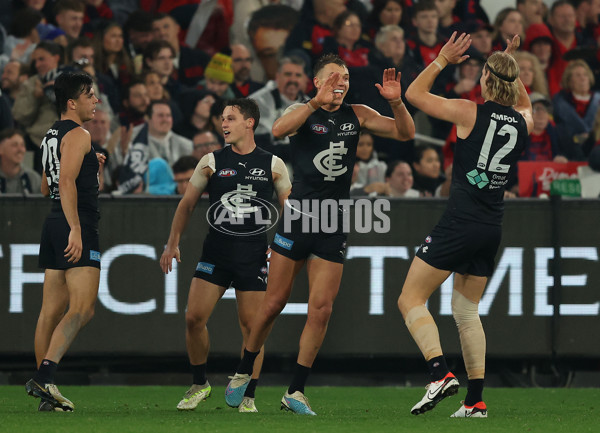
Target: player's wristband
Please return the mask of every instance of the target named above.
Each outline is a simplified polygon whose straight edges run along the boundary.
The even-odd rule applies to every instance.
[[[404,103],[402,99],[400,98],[396,98],[398,99],[390,100],[387,102],[393,107],[399,107],[403,105]]]
[[[318,107],[313,106],[313,99],[312,99],[308,101],[307,104],[311,111],[312,112],[314,112],[321,107],[317,106]]]
[[[444,66],[442,66],[437,60],[434,60],[432,63],[436,65],[439,69],[441,72],[444,68]]]

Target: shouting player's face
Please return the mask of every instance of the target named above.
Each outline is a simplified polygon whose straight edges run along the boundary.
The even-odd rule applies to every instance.
[[[250,118],[244,120],[244,116],[240,112],[238,108],[234,106],[226,106],[222,115],[222,125],[225,142],[232,145],[240,143],[245,139],[247,131],[252,129],[254,120]]]

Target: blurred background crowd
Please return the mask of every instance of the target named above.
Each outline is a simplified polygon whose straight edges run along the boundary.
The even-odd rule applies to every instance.
[[[506,5],[490,17],[478,0],[118,0],[18,0],[0,2],[0,193],[39,193],[41,165],[40,144],[48,128],[59,118],[54,107],[53,81],[66,70],[83,70],[93,76],[99,102],[94,119],[84,124],[96,148],[109,157],[100,178],[102,192],[117,194],[182,194],[200,157],[225,145],[221,128],[221,114],[224,101],[234,97],[252,97],[259,105],[261,116],[256,143],[289,162],[289,141],[273,139],[271,125],[290,104],[307,101],[314,94],[312,65],[323,53],[339,53],[350,69],[350,88],[345,102],[367,104],[387,116],[393,113],[373,84],[381,81],[383,68],[395,67],[401,74],[403,92],[417,75],[433,61],[453,31],[470,33],[473,41],[466,62],[443,70],[431,91],[447,98],[464,98],[483,103],[478,77],[489,53],[506,48],[506,40],[519,33],[522,43],[516,58],[532,102],[535,127],[522,160],[563,164],[576,161],[589,163],[589,172],[600,171],[600,0],[501,0]],[[417,125],[417,139],[410,142],[399,142],[361,133],[351,193],[355,196],[423,197],[448,195],[456,133],[451,124],[434,119],[407,105]],[[506,195],[519,196],[519,173],[515,172]],[[521,196],[539,195],[535,191],[520,190]]]

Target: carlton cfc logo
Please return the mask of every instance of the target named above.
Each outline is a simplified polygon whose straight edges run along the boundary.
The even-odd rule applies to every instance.
[[[312,125],[311,126],[311,130],[318,134],[325,134],[328,132],[328,128],[325,126],[321,124],[314,124]]]
[[[221,177],[231,177],[236,175],[237,173],[237,171],[233,169],[227,168],[219,171],[218,176]]]

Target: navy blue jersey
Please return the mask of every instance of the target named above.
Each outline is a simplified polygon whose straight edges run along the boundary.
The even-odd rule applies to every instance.
[[[312,113],[306,121],[290,139],[293,174],[293,181],[290,199],[349,199],[349,193],[356,156],[356,150],[359,138],[360,123],[351,105],[343,103],[337,111],[329,112],[321,108]]]
[[[504,207],[504,191],[509,179],[509,173],[514,167],[526,144],[528,134],[525,118],[513,108],[489,101],[477,107],[477,118],[472,131],[466,139],[457,138],[453,164],[452,181],[447,211],[453,217],[475,222],[498,225],[502,222]]]
[[[208,215],[211,234],[229,234],[235,236],[244,236],[249,240],[266,239],[265,222],[275,217],[269,214],[273,207],[269,204],[274,192],[272,172],[273,155],[258,147],[248,154],[242,155],[233,151],[231,145],[214,152],[215,164],[215,171],[210,177],[207,189],[211,205]]]
[[[55,122],[46,134],[41,144],[43,169],[47,179],[51,198],[53,201],[53,211],[62,211],[60,200],[59,187],[61,154],[60,147],[63,138],[69,131],[81,126],[72,120],[60,120]],[[98,175],[99,165],[93,144],[91,145],[90,150],[84,157],[76,182],[77,194],[77,208],[79,215],[83,214],[98,218],[99,213],[98,208],[98,198],[99,188]]]

